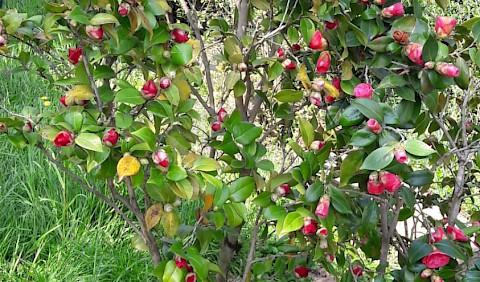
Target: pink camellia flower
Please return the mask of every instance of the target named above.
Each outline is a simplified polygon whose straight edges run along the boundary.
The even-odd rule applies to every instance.
[[[426,267],[431,268],[438,268],[444,266],[448,264],[450,260],[450,257],[446,254],[437,249],[436,249],[426,256],[422,258],[422,262]]]
[[[68,59],[73,65],[78,64],[82,57],[82,49],[80,48],[72,48],[70,49],[69,50]]]
[[[127,16],[131,9],[131,7],[129,3],[123,2],[119,5],[118,11],[119,13],[122,17]]]
[[[304,224],[301,230],[302,234],[305,235],[312,235],[316,234],[318,223],[317,221],[311,218],[307,217],[308,218],[304,218]]]
[[[310,149],[314,151],[315,152],[319,151],[320,150],[324,147],[325,143],[324,141],[316,140],[312,142],[310,146]]]
[[[384,18],[390,18],[404,15],[404,8],[402,3],[396,3],[384,9],[383,9],[381,13]]]
[[[447,233],[452,240],[460,241],[465,242],[469,241],[469,238],[463,234],[465,233],[460,229],[455,227],[447,226]]]
[[[329,196],[325,195],[319,200],[319,201],[315,210],[315,215],[319,216],[321,218],[325,218],[327,217],[329,212],[330,200]]]
[[[103,30],[101,26],[93,26],[90,25],[86,26],[86,32],[88,35],[90,37],[97,40],[102,40],[104,35],[104,34]]]
[[[316,30],[314,33],[310,42],[308,45],[308,47],[314,50],[324,51],[323,50],[328,46],[328,44],[326,40],[320,32],[321,31]]]
[[[373,90],[370,83],[362,83],[355,86],[354,90],[354,94],[356,98],[366,98],[370,99],[372,98]]]
[[[169,163],[169,159],[167,154],[165,150],[161,149],[157,151],[156,151],[153,156],[153,162],[156,164],[161,166],[165,168],[168,167]]]
[[[325,97],[325,102],[328,103],[333,103],[336,99],[330,95],[328,94],[326,94]]]
[[[212,131],[217,132],[221,131],[222,127],[222,123],[219,121],[217,121],[213,123],[211,127]]]
[[[445,234],[444,228],[440,227],[439,226],[433,234],[432,234],[430,242],[430,243],[434,244],[433,243],[441,241],[445,239],[447,239],[446,232]]]
[[[380,124],[377,120],[373,119],[369,119],[367,122],[367,126],[373,133],[380,134],[382,132],[382,128]]]
[[[226,110],[222,107],[222,109],[221,107],[217,113],[218,120],[221,122],[224,122],[225,118],[227,115],[227,114]]]
[[[398,190],[401,186],[402,182],[398,176],[392,173],[388,172],[381,172],[380,175],[380,181],[383,185],[384,189],[392,193],[393,193]]]
[[[282,66],[287,70],[292,70],[296,68],[295,64],[292,60],[288,59],[286,59],[282,62]]]
[[[308,275],[309,271],[307,267],[301,266],[297,266],[294,270],[295,276],[298,278],[303,278],[308,277]]]
[[[2,47],[6,45],[8,40],[7,36],[5,35],[0,35],[0,47]]]
[[[275,56],[278,58],[276,59],[283,60],[285,55],[284,51],[281,47],[277,49],[275,53]]]
[[[407,159],[407,155],[405,150],[406,149],[398,147],[400,148],[395,148],[394,155],[396,159],[399,163],[405,163]]]
[[[192,272],[190,273],[188,273],[185,277],[185,282],[196,282],[196,274]]]
[[[328,249],[328,241],[324,239],[321,239],[319,245],[320,249],[324,250]]]
[[[423,46],[418,43],[409,43],[405,48],[404,52],[407,57],[413,62],[418,65],[424,66],[424,62],[422,58],[422,54]]]
[[[112,128],[106,132],[103,137],[102,140],[105,145],[109,147],[114,147],[118,141],[119,137],[119,135],[117,131],[113,128]]]
[[[331,57],[329,52],[327,51],[322,51],[317,61],[316,68],[316,69],[319,74],[323,74],[327,73],[331,63]]]
[[[376,180],[369,179],[367,183],[367,190],[369,194],[378,195],[382,194],[384,190],[384,185],[380,181]]]
[[[55,146],[59,147],[68,146],[74,144],[74,138],[71,132],[67,131],[68,130],[65,130],[61,131],[55,136],[54,141]]]
[[[292,47],[291,46],[293,52],[297,52],[301,50],[301,46],[298,44],[293,44]]]
[[[291,188],[290,185],[285,183],[286,184],[282,184],[278,187],[277,187],[275,191],[278,195],[283,196],[284,196],[290,193]]]
[[[179,43],[184,43],[188,41],[189,40],[187,32],[181,29],[176,28],[172,30],[171,34],[171,38],[174,42]]]
[[[444,282],[444,280],[438,275],[437,274],[433,274],[431,278],[431,282]]]
[[[177,268],[183,268],[187,266],[187,260],[178,256],[177,257],[176,255],[174,260]]]
[[[311,104],[312,104],[318,107],[320,106],[322,102],[322,98],[320,93],[319,92],[316,92],[312,93],[312,94],[309,99],[310,99]]]
[[[154,81],[152,80],[148,80],[143,86],[141,91],[143,98],[148,99],[154,99],[156,96],[158,92],[158,89]]]
[[[474,221],[473,223],[472,221],[472,226],[480,226],[480,222],[478,221]]]
[[[159,84],[160,88],[164,90],[168,89],[171,85],[171,81],[170,79],[166,77],[162,77],[159,82]]]
[[[438,37],[441,39],[448,37],[451,34],[457,23],[457,22],[454,18],[450,17],[442,16],[437,16],[435,26],[435,31]]]
[[[357,276],[359,277],[364,275],[363,270],[361,266],[360,265],[356,265],[352,267],[352,271],[353,275]]]
[[[325,23],[325,27],[330,30],[333,30],[337,28],[338,27],[338,23],[339,23],[338,19],[335,18],[333,22],[326,21]]]
[[[325,82],[326,81],[320,80],[314,80],[311,85],[311,86],[313,90],[318,92],[322,90],[324,88]]]
[[[326,239],[328,236],[328,231],[325,227],[321,227],[323,228],[318,229],[316,233],[317,236],[321,239]]]
[[[440,62],[435,65],[435,70],[440,74],[450,77],[457,77],[459,74],[459,69],[452,64],[448,63]]]
[[[430,269],[428,268],[422,271],[420,276],[422,277],[420,278],[425,278],[423,279],[430,277],[433,273],[434,272]]]
[[[387,0],[374,0],[374,2],[373,0],[374,4],[379,5],[384,5],[386,1]]]

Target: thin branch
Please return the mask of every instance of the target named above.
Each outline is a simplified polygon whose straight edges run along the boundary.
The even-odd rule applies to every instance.
[[[242,280],[243,282],[247,282],[250,275],[250,270],[253,264],[252,262],[254,257],[259,229],[263,222],[259,222],[262,215],[263,209],[264,208],[260,208],[257,214],[251,240],[250,243],[250,249],[247,258],[247,262],[245,267],[243,276]]]

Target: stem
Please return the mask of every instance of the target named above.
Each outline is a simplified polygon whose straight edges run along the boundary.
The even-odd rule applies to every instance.
[[[257,237],[260,227],[262,223],[260,220],[263,210],[263,208],[260,208],[257,214],[253,231],[252,238],[250,244],[250,249],[247,258],[247,262],[244,271],[242,282],[249,282],[251,277],[251,275],[250,270],[253,264],[253,260],[255,252]]]
[[[380,261],[379,265],[377,269],[378,273],[383,277],[385,275],[385,271],[388,264],[387,260],[388,258],[390,238],[389,239],[388,222],[388,208],[386,204],[382,202],[381,204],[380,202],[381,222],[381,227],[382,235],[381,242]]]

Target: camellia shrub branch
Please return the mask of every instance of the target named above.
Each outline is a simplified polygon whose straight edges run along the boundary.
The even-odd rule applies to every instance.
[[[186,0],[174,4],[183,11],[173,11],[166,0],[68,0],[45,2],[46,14],[29,16],[14,10],[0,10],[0,56],[19,62],[17,69],[36,73],[64,93],[56,107],[41,109],[27,107],[19,114],[1,104],[0,130],[19,150],[27,146],[37,147],[48,159],[82,187],[104,201],[130,225],[136,247],[149,252],[154,266],[153,274],[161,281],[285,281],[308,278],[316,268],[323,268],[341,281],[479,281],[480,268],[471,246],[477,242],[480,214],[462,212],[462,204],[478,198],[479,147],[478,102],[480,55],[480,18],[458,22],[455,17],[425,13],[421,1],[375,0],[290,1],[238,0],[232,10],[234,21],[211,17],[206,28],[200,25],[198,5]],[[188,225],[179,212],[188,201],[202,202],[193,225]],[[434,219],[424,211],[430,207],[438,207],[441,219]],[[448,0],[437,0],[439,7],[448,12]],[[392,250],[397,254],[398,263],[391,264]],[[172,21],[184,13],[183,23]],[[232,263],[243,268],[233,273]],[[105,191],[91,183],[108,187]]]

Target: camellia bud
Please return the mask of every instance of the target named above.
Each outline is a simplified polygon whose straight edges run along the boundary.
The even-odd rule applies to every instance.
[[[298,44],[293,44],[292,47],[291,46],[293,52],[297,52],[301,50],[301,46]]]
[[[33,128],[31,122],[29,122],[29,121],[25,123],[22,129],[23,132],[27,133],[32,132]]]
[[[373,119],[369,119],[367,122],[367,126],[373,133],[380,134],[382,132],[382,128],[380,124],[377,120]]]
[[[0,47],[2,47],[6,45],[8,40],[7,36],[5,35],[0,35]]]
[[[393,34],[393,36],[394,40],[400,44],[404,45],[408,43],[408,37],[409,37],[407,32],[400,30],[395,30]]]
[[[319,245],[320,249],[324,250],[328,249],[328,241],[324,239],[321,239]]]
[[[316,68],[317,73],[322,74],[323,74],[327,73],[331,63],[331,57],[329,52],[327,51],[322,51],[317,61]]]
[[[395,17],[399,16],[404,15],[404,8],[402,3],[396,3],[384,9],[383,9],[381,13],[384,18],[388,18]]]
[[[308,47],[314,50],[318,50],[320,51],[325,50],[325,49],[328,45],[327,41],[326,40],[320,32],[321,31],[316,30],[314,33],[310,42],[308,45]]]
[[[142,97],[146,99],[154,99],[156,96],[158,92],[157,86],[153,80],[148,80],[144,85],[142,88],[141,93],[142,93]]]
[[[361,266],[360,265],[356,265],[352,267],[352,271],[353,275],[357,276],[359,277],[364,275],[363,270]]]
[[[181,205],[182,202],[180,198],[176,198],[173,204],[173,206],[177,207]]]
[[[325,227],[321,227],[323,228],[318,229],[316,233],[319,238],[322,239],[326,239],[328,236],[328,231]]]
[[[154,163],[160,166],[165,168],[168,167],[169,163],[169,160],[168,155],[165,150],[161,149],[154,153],[153,158]]]
[[[192,265],[188,264],[187,263],[186,268],[187,272],[193,272],[193,268]]]
[[[330,203],[330,199],[328,195],[323,195],[320,199],[315,210],[315,215],[319,216],[321,218],[325,218],[328,216]]]
[[[326,21],[325,23],[325,27],[330,30],[333,30],[337,28],[338,27],[338,23],[339,23],[338,19],[335,18],[333,22]]]
[[[177,257],[176,255],[174,260],[177,268],[183,268],[187,266],[187,260],[178,256]]]
[[[188,41],[189,40],[187,32],[181,29],[176,28],[172,30],[171,35],[172,40],[177,43],[184,43]]]
[[[322,98],[320,93],[319,92],[315,92],[313,93],[312,93],[309,99],[311,103],[312,104],[318,107],[320,106],[322,102]]]
[[[362,83],[355,86],[354,90],[354,94],[356,98],[365,98],[370,99],[372,98],[373,90],[370,83]]]
[[[93,26],[90,25],[86,26],[86,32],[88,36],[94,39],[98,40],[102,40],[104,35],[104,34],[103,30],[101,26]]]
[[[400,147],[396,148],[395,147],[394,155],[396,159],[399,163],[405,163],[407,159],[407,155],[405,149]]]
[[[129,3],[123,2],[119,5],[119,6],[118,10],[119,14],[123,17],[127,16],[131,9],[131,7]]]
[[[282,62],[282,66],[287,70],[292,70],[296,68],[295,64],[292,60],[288,59],[286,59]]]
[[[308,275],[309,271],[307,267],[301,266],[296,266],[294,270],[295,276],[298,278],[303,278],[308,277]]]
[[[304,218],[304,224],[301,230],[302,234],[305,235],[315,235],[317,230],[318,222],[311,218],[308,217]]]
[[[438,37],[441,39],[448,37],[451,34],[457,23],[457,22],[454,18],[450,17],[442,16],[437,16],[435,26],[435,31]]]
[[[217,113],[218,120],[221,122],[224,122],[225,118],[227,116],[227,112],[226,111],[223,107],[219,109]]]
[[[281,184],[280,186],[275,189],[276,194],[283,197],[284,196],[290,193],[291,188],[290,185],[286,184]]]
[[[241,62],[243,63],[239,63],[238,66],[238,70],[241,72],[246,72],[248,68],[248,67],[245,63]]]
[[[171,85],[171,81],[170,79],[166,77],[162,77],[160,80],[159,84],[160,88],[164,90],[168,89]]]
[[[65,107],[67,107],[66,98],[66,96],[62,96],[59,100],[61,104]]]
[[[333,262],[335,258],[333,254],[325,254],[324,256],[327,263],[331,263]]]
[[[431,61],[427,62],[424,64],[424,69],[425,69],[429,70],[434,68],[435,66],[435,62]]]
[[[312,142],[310,146],[310,149],[314,151],[315,152],[319,151],[320,150],[324,147],[325,143],[324,141],[316,140]]]
[[[68,59],[73,65],[78,64],[82,57],[82,49],[80,48],[71,48],[73,49],[69,49]]]
[[[168,213],[172,212],[173,208],[172,204],[168,203],[164,205],[164,212]],[[186,265],[186,262],[185,263]]]
[[[274,203],[275,202],[279,199],[279,195],[276,193],[272,193],[271,195],[271,199]]]
[[[405,48],[404,52],[407,57],[413,62],[418,65],[423,66],[424,64],[424,62],[422,58],[422,54],[423,46],[418,43],[409,43]]]
[[[62,130],[64,131],[61,131],[55,136],[54,141],[55,146],[59,147],[68,146],[74,144],[74,139],[73,134],[66,130]]]
[[[320,80],[314,80],[311,85],[311,87],[314,91],[318,92],[322,90],[324,88],[325,82],[326,81]]]
[[[325,102],[328,103],[333,103],[336,99],[330,95],[328,94],[326,95],[325,96]]]
[[[169,59],[171,58],[171,52],[169,50],[165,50],[163,53],[163,57],[168,60]]]
[[[463,230],[460,229],[456,227],[448,226],[447,227],[447,233],[448,235],[452,240],[464,242],[468,242],[469,240],[469,238],[464,234]]]
[[[146,158],[140,158],[139,161],[141,165],[148,165],[149,164],[149,160]]]
[[[109,147],[114,147],[118,141],[119,137],[119,135],[117,131],[113,128],[112,128],[105,133],[102,140],[105,145]]]
[[[431,244],[441,241],[448,238],[444,230],[444,228],[440,227],[439,226],[433,234],[432,233],[431,240]]]
[[[341,82],[340,78],[336,77],[332,79],[332,85],[340,92],[342,92],[341,83]]]
[[[281,47],[277,49],[275,53],[275,56],[278,58],[276,59],[283,60],[285,56],[285,55],[284,51]]]
[[[212,131],[217,132],[221,131],[222,127],[222,123],[218,121],[217,121],[213,123],[211,127]]]
[[[387,0],[374,0],[374,2],[373,0],[374,4],[379,5],[384,5],[386,1]]]
[[[435,274],[434,273],[431,277],[431,282],[444,282],[444,281],[439,275]]]
[[[423,279],[430,277],[433,273],[432,269],[426,268],[428,269],[423,270],[421,273],[421,278],[425,278]]]
[[[190,273],[188,273],[185,277],[185,282],[196,282],[196,274],[192,272]]]
[[[440,62],[435,65],[435,70],[440,74],[450,77],[457,77],[459,74],[459,69],[452,64],[448,63]]]
[[[1,122],[0,123],[0,133],[6,133],[8,129],[7,125],[5,123]]]
[[[382,194],[384,190],[384,186],[383,183],[382,183],[377,180],[373,180],[369,179],[367,183],[367,190],[369,194],[378,195]]]
[[[383,186],[384,189],[392,193],[396,191],[401,187],[402,183],[402,182],[398,176],[392,173],[388,172],[381,172],[380,175],[380,181]]]

